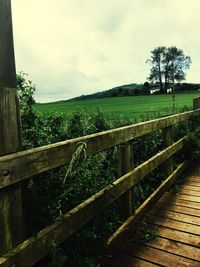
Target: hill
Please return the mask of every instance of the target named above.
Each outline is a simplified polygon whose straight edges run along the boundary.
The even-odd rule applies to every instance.
[[[106,98],[109,97],[126,96],[130,96],[134,95],[139,94],[139,91],[145,86],[142,84],[130,83],[132,84],[128,84],[115,87],[104,91],[91,94],[87,95],[82,95],[78,97],[73,98],[67,101],[87,100],[90,99]]]
[[[153,84],[149,84],[148,82],[143,83],[145,84],[140,84],[134,83],[118,86],[107,90],[91,94],[86,95],[82,95],[65,101],[75,101],[82,100],[97,99],[111,97],[129,96],[142,95],[150,94],[150,89],[160,88],[158,83]],[[200,89],[200,84],[188,83],[177,83],[175,86],[175,91],[178,92],[196,91]]]

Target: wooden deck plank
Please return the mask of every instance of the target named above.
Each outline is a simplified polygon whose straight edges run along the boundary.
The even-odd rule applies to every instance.
[[[107,261],[107,265],[105,266],[112,267],[146,267],[161,266],[159,265],[154,264],[156,263],[151,263],[147,261],[145,261],[135,257],[121,253],[120,253],[111,258]]]
[[[187,184],[187,185],[192,186],[198,187],[199,188],[200,187],[200,183],[195,182],[193,181],[194,182],[190,181],[192,182],[188,181]]]
[[[171,219],[164,218],[153,215],[148,215],[148,217],[146,219],[147,223],[149,222],[159,226],[159,225],[167,227],[173,229],[181,231],[188,233],[193,234],[200,236],[199,226],[194,225],[183,222],[178,221]]]
[[[197,184],[195,183],[200,184],[200,179],[193,179],[195,178],[191,179],[187,178],[185,182],[184,180],[184,183],[194,183]]]
[[[179,190],[174,191],[176,190],[171,190],[172,193],[176,193],[188,195],[193,196],[200,197],[200,189],[199,191],[195,191],[186,189],[177,189]]]
[[[152,223],[147,224],[145,227],[140,229],[140,231],[142,231],[146,233],[146,229],[150,230],[156,236],[157,236],[180,242],[194,247],[200,248],[200,243],[199,236],[191,234],[177,230],[165,227],[165,226],[160,225],[158,226]]]
[[[180,206],[172,203],[172,205],[170,202],[170,205],[167,203],[159,201],[156,206],[156,208],[159,208],[163,210],[175,211],[181,213],[190,215],[198,217],[200,217],[200,210],[195,209],[188,207]]]
[[[134,242],[130,242],[132,243],[128,243],[121,249],[127,254],[133,256],[135,256],[141,259],[163,266],[177,267],[178,266],[197,266],[200,264],[199,263],[190,259],[189,259],[167,252],[141,244]],[[195,264],[197,263],[198,265]]]
[[[189,185],[186,183],[178,186],[182,189],[195,191],[200,192],[200,188],[198,187],[193,186]]]
[[[200,197],[192,196],[179,193],[175,193],[175,194],[177,198],[177,199],[181,199],[189,201],[194,202],[200,203]]]
[[[187,181],[185,182],[190,181],[199,182],[200,184],[200,176],[198,175],[191,175],[187,176],[185,180]]]
[[[149,214],[152,214],[160,217],[172,219],[178,221],[179,221],[196,225],[200,226],[200,219],[199,217],[193,216],[186,214],[182,214],[175,211],[163,210],[160,208],[155,207],[155,208],[152,209]],[[200,227],[199,228],[199,234],[200,232]]]
[[[175,254],[179,256],[182,256],[189,259],[199,261],[200,264],[200,249],[196,247],[191,246],[186,244],[180,243],[179,241],[171,240],[168,238],[167,238],[156,236],[156,233],[151,239],[147,240],[144,239],[145,232],[139,231],[137,231],[135,237],[134,235],[134,240],[131,241],[136,242],[138,242],[142,244],[144,244],[150,247],[156,248],[167,252]]]
[[[169,205],[173,203],[175,205],[183,206],[184,207],[188,207],[196,210],[200,210],[199,203],[192,202],[180,199],[169,199],[169,197],[162,197],[159,202],[165,203],[169,203],[167,204]]]
[[[180,199],[183,200],[190,202],[192,205],[192,203],[195,204],[196,202],[196,207],[200,209],[200,197],[187,196],[187,195],[176,193],[166,192],[162,198],[160,199],[166,198],[168,198],[164,200],[167,202],[167,199],[172,201]]]

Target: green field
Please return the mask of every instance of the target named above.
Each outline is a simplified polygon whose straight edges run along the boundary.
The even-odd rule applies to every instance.
[[[137,119],[143,116],[147,116],[150,118],[165,115],[172,113],[172,95],[168,95],[148,95],[140,96],[120,97],[116,97],[100,99],[83,100],[75,101],[62,101],[53,103],[39,104],[35,104],[34,108],[39,111],[44,113],[53,114],[63,114],[66,116],[68,116],[75,111],[80,110],[86,109],[87,111],[94,112],[98,108],[104,113],[106,117],[110,119],[121,118]],[[180,93],[176,93],[176,112],[178,112],[185,107],[192,108],[192,102],[193,98],[199,96],[199,92],[195,91],[196,92]]]

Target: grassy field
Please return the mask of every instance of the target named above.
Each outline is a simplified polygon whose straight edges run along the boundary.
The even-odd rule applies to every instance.
[[[66,117],[75,111],[84,109],[90,112],[94,112],[98,108],[104,113],[106,117],[110,119],[121,118],[137,119],[143,116],[147,116],[150,118],[166,115],[172,113],[172,95],[145,95],[143,96],[118,97],[99,99],[86,100],[72,101],[64,101],[52,103],[40,104],[35,104],[34,108],[39,111],[44,113],[51,114],[64,114]],[[192,108],[192,102],[193,98],[199,96],[199,92],[190,92],[186,93],[176,93],[176,112],[178,112],[185,107]]]

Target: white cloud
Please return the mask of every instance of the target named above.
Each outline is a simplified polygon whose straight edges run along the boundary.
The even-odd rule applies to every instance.
[[[183,50],[186,54],[191,56],[193,62],[187,76],[190,82],[199,82],[199,55],[200,39],[198,35],[198,28],[200,24],[200,18],[198,14],[200,6],[199,0],[184,1],[180,0],[170,0],[166,1],[156,0],[108,0],[95,1],[91,0],[19,0],[13,2],[13,16],[16,58],[17,69],[22,70],[30,74],[30,78],[37,84],[36,100],[44,102],[70,98],[76,96],[110,88],[121,84],[135,82],[144,82],[149,73],[149,67],[145,62],[153,48],[159,45],[175,45]]]

